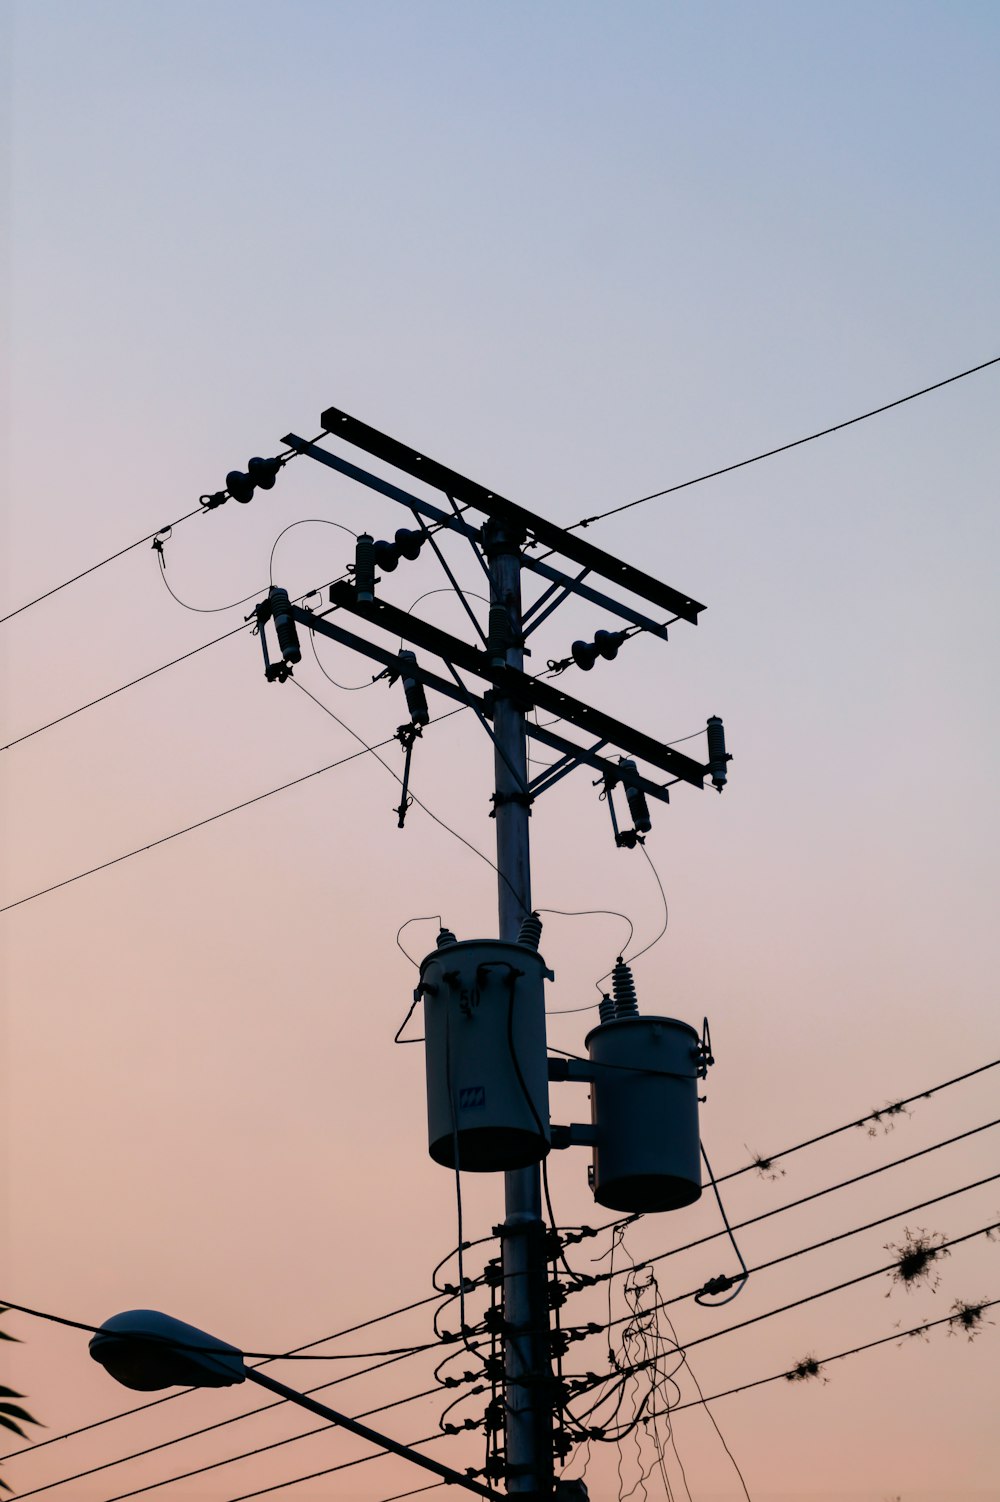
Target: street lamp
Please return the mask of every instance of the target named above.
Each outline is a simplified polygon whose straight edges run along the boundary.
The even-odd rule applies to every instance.
[[[121,1385],[144,1392],[175,1386],[214,1387],[233,1385],[248,1379],[388,1452],[430,1471],[448,1483],[459,1485],[481,1496],[504,1502],[502,1495],[461,1472],[440,1463],[277,1381],[256,1367],[247,1367],[240,1349],[190,1325],[154,1310],[132,1310],[113,1316],[90,1338],[89,1352]]]

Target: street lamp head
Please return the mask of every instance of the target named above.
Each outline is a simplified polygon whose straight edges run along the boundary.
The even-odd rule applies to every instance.
[[[122,1385],[140,1391],[151,1391],[174,1386],[219,1387],[243,1382],[246,1375],[242,1354],[239,1349],[196,1328],[157,1311],[133,1310],[112,1316],[89,1341],[90,1354]]]

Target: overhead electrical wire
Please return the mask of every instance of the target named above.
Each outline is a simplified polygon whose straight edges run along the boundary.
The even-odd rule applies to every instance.
[[[743,1273],[728,1281],[743,1287],[749,1276],[785,1264],[798,1258],[868,1231],[947,1200],[1000,1180],[1000,1171],[968,1184],[952,1189],[896,1212],[885,1215],[849,1230],[840,1232],[748,1268],[744,1265]],[[696,1297],[704,1291],[704,1287],[673,1296],[650,1307],[645,1313],[652,1313]],[[626,1322],[633,1317],[631,1313],[611,1319],[603,1329]],[[636,1263],[637,1270],[648,1264]],[[720,1307],[705,1303],[703,1307]]]
[[[687,1351],[708,1342],[739,1331],[833,1294],[858,1285],[873,1278],[893,1273],[899,1265],[895,1261],[856,1276],[741,1321],[687,1341],[680,1349]],[[935,1247],[938,1253],[996,1231],[998,1222],[992,1222],[964,1235],[944,1240]],[[633,1372],[647,1369],[649,1364],[640,1362],[621,1370],[617,1375],[629,1375]],[[586,1392],[607,1379],[601,1377],[595,1382],[589,1382],[589,1373],[582,1380],[587,1384],[579,1388],[578,1392]]]
[[[733,1230],[742,1230],[856,1184],[874,1177],[994,1127],[1000,1126],[1000,1117],[988,1122],[826,1187],[733,1224]],[[641,1259],[633,1264],[634,1271],[698,1247],[725,1236],[727,1232],[723,1229],[708,1234],[693,1241]],[[595,1282],[606,1281],[629,1270],[619,1270],[618,1274],[604,1272],[593,1275]],[[625,1222],[612,1223],[617,1227]]]
[[[190,1471],[156,1481],[107,1498],[103,1502],[124,1502],[131,1498],[183,1480],[189,1480],[195,1477],[250,1457],[323,1432],[336,1429],[336,1424],[328,1423],[294,1436],[274,1442],[231,1458],[206,1464]],[[391,1452],[377,1449],[375,1452],[329,1468],[329,1473],[379,1459],[388,1458]],[[443,1436],[439,1434],[409,1443],[407,1448],[415,1449]],[[255,1496],[291,1483],[282,1483],[243,1496]],[[372,1413],[380,1411],[376,1408]]]
[[[293,678],[293,684],[364,747],[374,755],[376,760],[400,786],[404,786],[403,780],[385,760],[376,754],[379,749],[395,740],[395,736],[372,747],[329,707],[318,698],[298,680]],[[408,797],[438,825],[472,852],[505,882],[515,897],[520,900],[519,894],[506,877],[499,870],[495,862],[481,850],[438,816],[408,788]],[[453,714],[462,712],[467,706],[460,706]],[[449,717],[440,715],[437,720]]]
[[[217,637],[194,648],[169,661],[62,715],[51,721],[21,735],[0,747],[0,751],[5,751],[70,719],[167,670],[248,629],[244,623]]]
[[[839,431],[938,390],[999,363],[1000,355],[923,388],[851,418],[748,458],[657,491],[579,521],[565,530],[570,531],[586,527],[631,508],[735,471]],[[111,562],[198,514],[204,514],[205,508],[199,506],[176,520],[147,534],[6,614],[0,618],[2,624]],[[293,457],[295,451],[289,451],[285,458]],[[326,435],[320,434],[314,442]]]
[[[24,1446],[5,1455],[4,1460],[30,1453],[138,1413],[196,1391],[196,1388],[186,1388],[154,1399],[72,1430]],[[436,1302],[439,1295],[432,1294],[301,1345],[288,1354],[292,1355],[358,1332],[373,1325]],[[406,1358],[395,1356],[375,1366],[335,1379],[339,1382],[363,1375]],[[283,1355],[273,1360],[285,1360]],[[268,1364],[268,1359],[259,1364]]]
[[[212,639],[88,702],[20,736],[0,747],[0,752],[7,750],[76,716],[184,661],[244,631],[251,633],[256,629],[245,622]],[[321,591],[317,589],[297,597],[297,603]],[[193,610],[197,607],[185,607]]]
[[[242,1494],[237,1497],[228,1499],[228,1502],[251,1502],[251,1499],[341,1471],[388,1457],[388,1452],[380,1451],[371,1455],[367,1455],[304,1475],[299,1476]],[[423,1439],[407,1443],[407,1448],[416,1449],[445,1437],[439,1432]],[[124,1502],[123,1498],[111,1498],[107,1502]],[[502,1494],[497,1493],[498,1499],[502,1502]],[[402,1496],[411,1495],[403,1492]]]
[[[207,513],[199,506],[168,524],[145,535],[23,604],[0,618],[2,624],[54,595],[146,543],[150,543],[162,533],[177,527],[194,516]]]
[[[206,515],[217,508],[200,505],[174,520],[146,534],[4,615],[0,617],[0,625],[10,620],[139,547],[171,532],[188,520],[198,515]],[[287,449],[277,455],[281,468],[291,459],[297,457],[298,449]],[[313,442],[322,437],[322,432]]]
[[[925,1332],[943,1325],[959,1328],[960,1315],[954,1313],[905,1330],[895,1330],[892,1334],[829,1356],[815,1358],[819,1370],[835,1362],[891,1343],[899,1344],[905,1339],[919,1336]],[[674,1413],[715,1402],[721,1399],[781,1380],[794,1381],[796,1372],[792,1369],[736,1386],[710,1396],[677,1405],[670,1411]],[[987,1301],[974,1307],[982,1312],[1000,1306],[1000,1299]]]
[[[378,1351],[323,1353],[308,1352],[305,1346],[291,1352],[265,1352],[241,1349],[240,1354],[245,1360],[257,1359],[262,1365],[266,1362],[309,1362],[359,1360],[388,1356],[410,1356],[437,1348],[437,1341]],[[5,1299],[0,1299],[3,1308],[54,1324],[92,1334],[102,1334],[102,1327],[24,1305]],[[146,1344],[157,1340],[171,1349],[182,1350],[190,1349],[207,1353],[224,1354],[233,1347],[214,1347],[201,1344],[189,1348],[183,1341],[169,1337],[160,1338],[153,1335],[135,1335],[128,1332],[116,1332],[116,1338],[133,1339]]]
[[[396,737],[390,736],[374,745],[350,754],[285,783],[252,797],[125,853],[19,899],[0,908],[0,914],[7,912],[108,869],[138,855],[174,840],[298,785],[392,744]],[[438,723],[464,711],[464,705],[436,717],[428,723]]]
[[[1000,1172],[923,1201],[917,1204],[824,1239],[754,1266],[748,1270],[754,1273],[780,1265],[801,1256],[914,1213],[930,1206],[1000,1179]],[[31,1490],[20,1495],[28,1496],[51,1489],[55,1486],[140,1457],[184,1440],[198,1436],[281,1404],[266,1404],[261,1407],[196,1431],[131,1454],[121,1458]],[[687,1349],[704,1341],[740,1329],[828,1294],[896,1269],[899,1263],[893,1262],[828,1289],[809,1295],[804,1298],[708,1335],[689,1342]],[[87,1331],[95,1331],[97,1327],[91,1326],[63,1317],[21,1306],[8,1300],[3,1300],[4,1307],[44,1320]],[[434,1388],[389,1403],[355,1416],[359,1418],[367,1417],[395,1406],[435,1394],[439,1389]],[[352,1353],[353,1357],[376,1354],[384,1354],[397,1360],[408,1355],[420,1354],[437,1347],[439,1342],[385,1353]],[[995,1222],[970,1233],[941,1242],[941,1251],[997,1229]],[[641,1312],[643,1317],[652,1315],[694,1295],[696,1291],[674,1296],[645,1308]],[[310,1359],[317,1360],[338,1359],[327,1355],[308,1357],[298,1353],[283,1354],[243,1353],[247,1355],[257,1355],[268,1361],[292,1359]],[[636,1316],[636,1311],[630,1311],[627,1315],[612,1319],[600,1327],[601,1331],[610,1330],[613,1326],[633,1320]],[[310,1394],[351,1379],[360,1374],[351,1373],[308,1390]],[[216,1465],[226,1464],[278,1446],[270,1445],[246,1452],[227,1461],[217,1462]],[[626,1376],[646,1368],[649,1363],[637,1363],[632,1367],[621,1370],[617,1375]],[[629,1271],[642,1271],[649,1263],[639,1261]],[[195,1471],[170,1479],[174,1480],[187,1479],[201,1471]],[[133,1496],[136,1492],[128,1492],[123,1497]],[[292,1439],[308,1437],[300,1434]],[[387,1360],[379,1365],[392,1364]],[[282,1444],[292,1441],[286,1440],[277,1442]],[[110,1502],[121,1502],[117,1497]],[[307,1434],[319,1432],[311,1429]],[[24,1450],[13,1453],[23,1455]],[[168,1484],[162,1481],[154,1485]],[[40,1446],[27,1447],[34,1450]],[[153,1488],[139,1488],[143,1491]],[[351,1359],[345,1356],[339,1359]]]
[[[773,1163],[844,1133],[885,1119],[887,1113],[899,1114],[905,1106],[927,1099],[1000,1066],[1000,1058],[988,1062],[857,1118],[848,1121],[767,1156],[758,1155],[748,1164],[718,1176],[716,1183],[721,1184],[750,1172],[769,1169]],[[636,1212],[616,1219],[596,1228],[600,1232],[641,1218]],[[578,1055],[550,1046],[549,1051],[580,1062],[589,1062]],[[644,1070],[640,1066],[601,1065],[605,1068],[622,1068],[655,1074],[660,1071]],[[995,1123],[990,1122],[972,1131],[984,1130]],[[960,1140],[965,1133],[947,1141]]]
[[[127,1455],[18,1493],[19,1499],[25,1499],[149,1455],[190,1439],[196,1438],[272,1409],[289,1405],[289,1399],[278,1399],[183,1435],[159,1443]],[[337,1426],[331,1421],[306,1431],[216,1462],[211,1466],[201,1469],[214,1469],[292,1443]],[[426,1397],[440,1395],[440,1387],[436,1387],[386,1403],[353,1416],[358,1421]],[[303,1396],[311,1395],[350,1378],[342,1377],[331,1382],[307,1389]],[[186,1479],[190,1474],[200,1474],[200,1470],[156,1483],[156,1486],[169,1484],[174,1480]]]
[[[583,528],[642,504],[725,475],[837,432],[922,397],[999,363],[1000,355],[904,396],[845,420],[742,460],[665,488],[583,519],[565,530],[572,531]]]

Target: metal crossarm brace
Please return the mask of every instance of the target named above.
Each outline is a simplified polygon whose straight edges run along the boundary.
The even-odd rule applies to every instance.
[[[491,717],[492,707],[486,699],[416,663],[402,663],[397,654],[297,605],[290,605],[289,614],[301,625],[374,660],[398,676],[404,670],[426,687],[468,708],[484,719]],[[578,764],[587,764],[606,776],[613,776],[643,790],[646,794],[664,802],[669,801],[668,790],[637,773],[624,770],[608,760],[595,754],[594,750],[579,746],[549,729],[528,720],[524,728],[529,736]],[[545,789],[532,788],[528,790],[536,797]]]
[[[527,532],[545,546],[695,625],[703,605],[558,526],[354,418],[332,406],[323,412],[320,420],[325,430],[475,509],[515,529]]]
[[[486,653],[382,600],[359,605],[354,586],[344,581],[331,586],[331,602],[362,617],[491,682],[497,690],[525,706],[543,709],[697,787],[702,789],[707,767],[567,694],[562,690],[511,667],[493,668]]]
[[[460,516],[446,511],[290,432],[281,440],[284,444],[405,507],[410,513],[414,512],[463,536],[474,546],[482,562],[479,546],[481,539],[480,529],[463,520]],[[543,560],[533,558],[530,553],[523,553],[521,560],[522,566],[598,606],[611,612],[663,640],[669,639],[666,627],[627,604],[616,600],[582,582],[581,578],[574,579]]]

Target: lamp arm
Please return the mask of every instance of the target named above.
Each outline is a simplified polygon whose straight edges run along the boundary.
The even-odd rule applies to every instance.
[[[388,1452],[399,1456],[432,1472],[447,1482],[464,1487],[482,1497],[502,1499],[502,1495],[465,1474],[425,1456],[377,1431],[285,1385],[256,1368],[245,1369],[246,1378],[348,1431]]]

